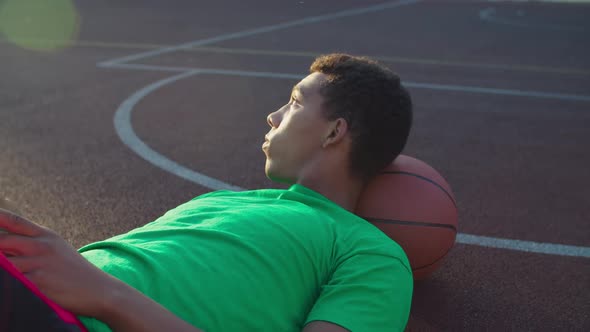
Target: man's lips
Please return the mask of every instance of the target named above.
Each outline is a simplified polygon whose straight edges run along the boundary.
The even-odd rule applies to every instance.
[[[267,148],[270,142],[269,138],[267,137],[269,136],[265,136],[265,140],[263,144],[262,145],[262,149],[263,149]]]

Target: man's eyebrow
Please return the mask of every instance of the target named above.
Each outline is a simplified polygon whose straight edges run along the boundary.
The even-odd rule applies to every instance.
[[[291,95],[297,94],[296,93],[302,97],[304,97],[304,95],[303,91],[299,85],[295,85],[292,89]]]

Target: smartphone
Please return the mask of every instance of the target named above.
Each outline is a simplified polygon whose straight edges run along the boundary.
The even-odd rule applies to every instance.
[[[54,332],[87,332],[87,330],[77,318],[76,316],[62,308],[41,293],[37,287],[21,273],[15,267],[1,252],[0,255],[0,331],[7,332],[39,331]]]

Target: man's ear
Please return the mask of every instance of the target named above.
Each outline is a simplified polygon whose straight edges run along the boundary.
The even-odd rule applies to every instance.
[[[332,122],[330,126],[327,134],[322,145],[323,148],[336,144],[340,143],[347,135],[349,130],[347,121],[343,118],[338,118]]]

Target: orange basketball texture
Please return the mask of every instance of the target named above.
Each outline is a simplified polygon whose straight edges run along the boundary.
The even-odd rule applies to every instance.
[[[408,156],[400,155],[397,159],[371,181],[362,194],[356,209],[356,213],[367,220],[380,229],[402,247],[408,256],[415,280],[421,280],[426,278],[439,268],[443,260],[454,244],[457,232],[458,215],[455,198],[449,185],[443,177],[433,168],[424,162]]]

